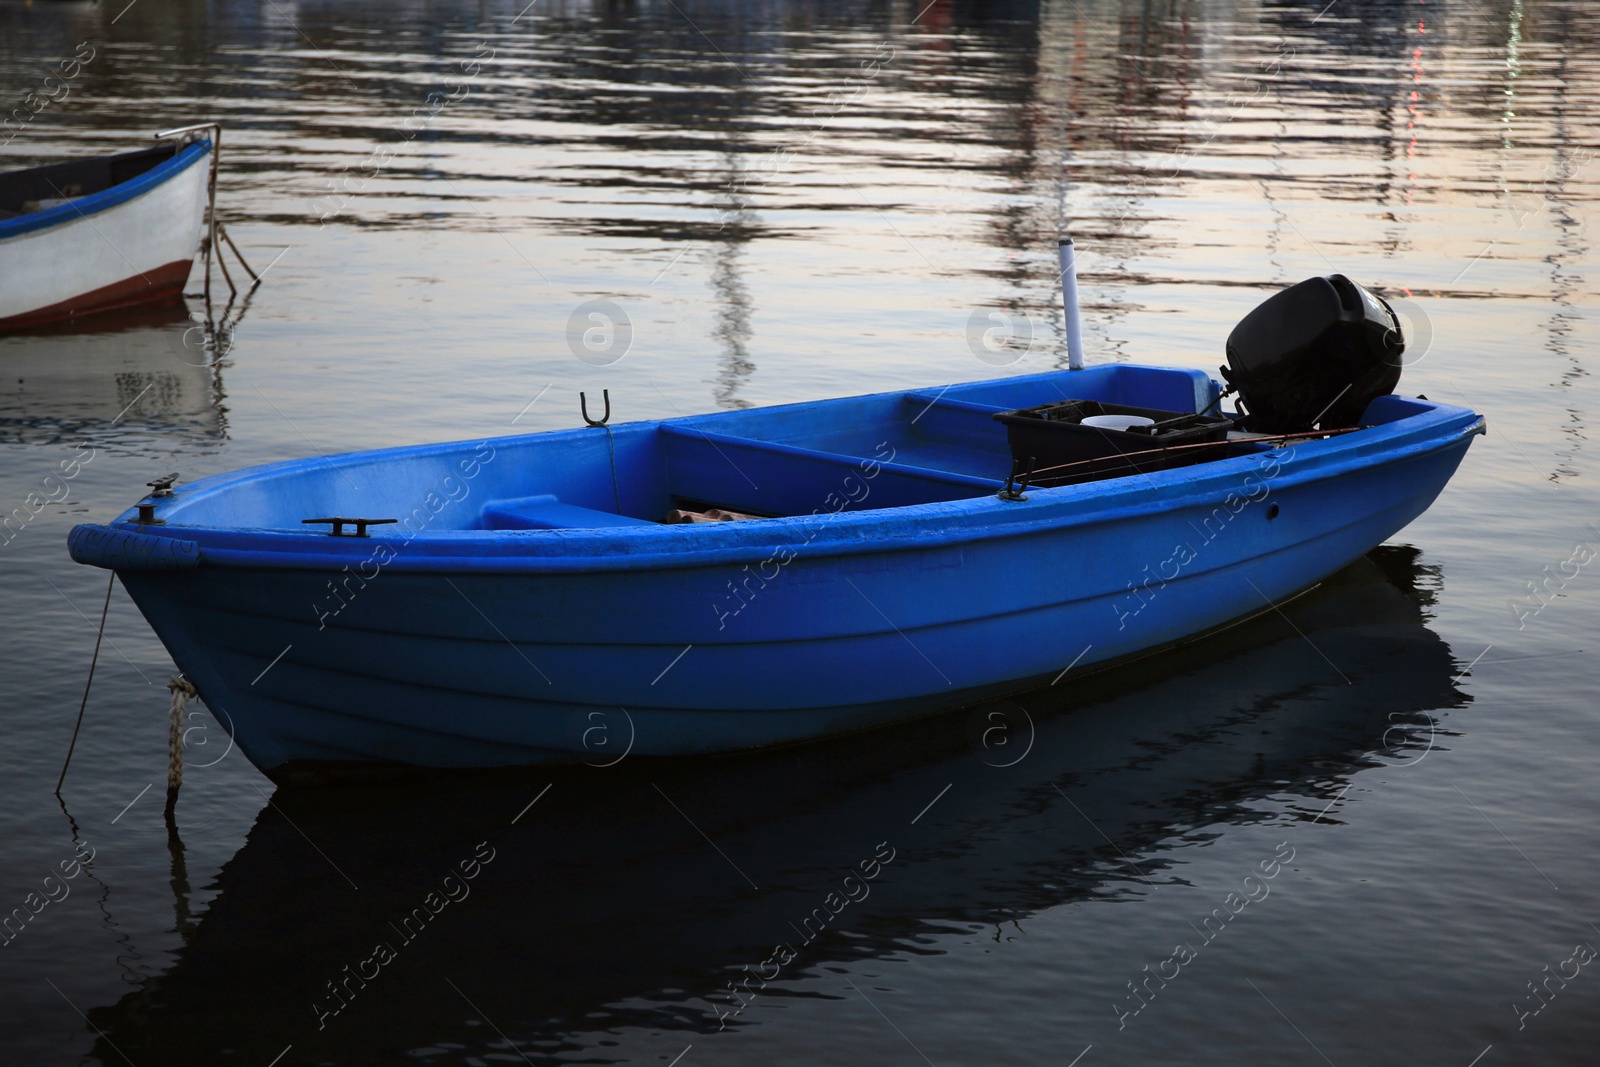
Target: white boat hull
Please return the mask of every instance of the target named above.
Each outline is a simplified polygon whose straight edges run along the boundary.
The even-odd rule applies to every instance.
[[[182,293],[199,244],[205,212],[211,147],[208,142],[189,146],[155,172],[108,189],[0,226],[0,329],[15,329],[153,301],[177,299]],[[22,225],[30,227],[19,233],[5,233]]]

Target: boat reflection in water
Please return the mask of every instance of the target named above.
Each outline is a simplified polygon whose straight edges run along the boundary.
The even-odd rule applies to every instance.
[[[230,327],[195,323],[183,302],[101,313],[59,325],[40,326],[0,336],[0,443],[49,443],[73,439],[82,434],[136,428],[193,441],[227,436],[217,341],[220,333],[225,355]]]
[[[627,722],[596,723],[594,769],[415,778],[359,787],[279,790],[216,883],[217,897],[180,947],[172,969],[90,1016],[101,1060],[214,1065],[227,1048],[238,1062],[268,1062],[292,1043],[286,1062],[391,1062],[402,1053],[507,1058],[485,1018],[532,1057],[592,1045],[620,1026],[715,1032],[737,1005],[727,991],[787,944],[793,953],[768,991],[824,965],[904,953],[909,938],[1016,919],[1075,901],[1144,889],[1106,840],[1114,841],[1154,881],[1171,880],[1182,840],[1267,818],[1263,797],[1302,793],[1311,820],[1359,769],[1425,755],[1441,710],[1465,705],[1450,648],[1424,624],[1439,578],[1410,547],[1383,546],[1284,609],[1298,631],[1273,612],[1191,645],[1030,696],[858,736],[757,755],[654,763],[625,757]],[[726,1025],[753,1025],[750,1012]]]

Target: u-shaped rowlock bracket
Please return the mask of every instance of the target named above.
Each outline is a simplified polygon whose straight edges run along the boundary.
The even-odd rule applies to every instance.
[[[604,404],[604,415],[598,420],[592,419],[587,412],[586,399],[586,394],[580,390],[580,410],[585,423],[590,427],[603,427],[607,425],[611,414],[608,389],[603,389],[602,393]]]
[[[1022,475],[1020,485],[1016,485],[1018,462],[1013,460],[1011,471],[1007,478],[1005,485],[997,495],[1000,500],[1011,502],[1023,502],[1028,499],[1025,494],[1034,472],[1035,458],[1030,456],[1025,471]]]

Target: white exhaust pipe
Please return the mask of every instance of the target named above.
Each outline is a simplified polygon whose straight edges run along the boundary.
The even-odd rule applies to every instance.
[[[1070,369],[1078,370],[1084,367],[1079,306],[1075,268],[1075,251],[1073,239],[1069,237],[1059,240],[1059,256],[1064,316]]]

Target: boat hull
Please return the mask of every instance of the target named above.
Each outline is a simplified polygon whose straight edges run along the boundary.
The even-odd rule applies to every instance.
[[[200,142],[181,149],[173,158],[130,180],[91,195],[0,223],[0,318],[0,330],[15,330],[146,303],[179,301],[199,244],[207,198],[211,142]]]
[[[1086,505],[1020,528],[909,542],[837,545],[813,540],[782,563],[782,553],[694,566],[693,560],[606,569],[513,565],[496,571],[415,560],[360,580],[360,566],[191,566],[182,559],[118,567],[123,584],[246,756],[270,775],[288,780],[308,768],[347,771],[353,766],[487,767],[555,762],[609,763],[625,756],[683,756],[758,748],[858,730],[1053,683],[1070,684],[1071,673],[1158,648],[1264,610],[1359,558],[1409,523],[1437,497],[1460,462],[1482,419],[1406,445],[1335,463],[1291,446],[1251,460],[1152,476],[1153,506],[1088,506],[1090,487],[1034,492],[1036,501],[1072,493]]]

